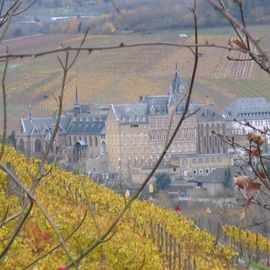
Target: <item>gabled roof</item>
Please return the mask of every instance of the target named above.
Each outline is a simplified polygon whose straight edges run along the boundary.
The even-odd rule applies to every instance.
[[[67,135],[105,135],[105,121],[107,116],[105,115],[94,115],[84,114],[80,114],[75,117],[75,115],[71,120],[67,130]]]
[[[44,141],[50,141],[52,137],[52,135],[50,131],[50,129],[44,139]]]
[[[226,119],[233,119],[235,118],[239,120],[243,119],[247,119],[247,114],[249,114],[249,117],[256,118],[260,119],[262,114],[269,118],[270,118],[270,104],[269,100],[264,97],[240,97],[229,103],[229,104],[224,110],[224,115]],[[257,113],[262,113],[260,114]]]
[[[149,107],[148,113],[151,115],[165,115],[169,113],[169,110],[170,106],[177,106],[176,114],[181,113],[182,113],[184,109],[184,104],[181,96],[171,95],[160,95],[156,96],[145,96],[141,99],[141,103],[145,103],[148,104],[148,109]]]
[[[85,141],[81,140],[77,140],[74,145],[77,146],[87,146],[87,143]]]
[[[114,114],[115,115],[118,122],[123,123],[144,123],[148,122],[148,104],[140,103],[138,104],[126,104],[112,105],[112,109]]]
[[[34,134],[39,134],[41,135],[45,131],[51,129],[53,129],[56,123],[57,118],[55,117],[44,117],[34,118],[32,117],[31,119],[27,118],[22,118],[21,120],[21,124],[23,128],[23,132],[29,134],[27,135]],[[70,119],[70,117],[66,116],[62,116],[60,122],[60,126],[63,132],[67,127]]]

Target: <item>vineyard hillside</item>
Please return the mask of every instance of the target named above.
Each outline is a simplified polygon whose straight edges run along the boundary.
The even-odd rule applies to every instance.
[[[68,265],[69,261],[63,249],[59,247],[57,237],[49,222],[39,210],[42,209],[50,216],[65,241],[66,247],[75,259],[108,228],[117,215],[124,206],[127,198],[117,194],[108,188],[102,187],[85,177],[66,172],[59,168],[49,165],[45,168],[50,171],[42,180],[35,193],[38,204],[35,203],[30,215],[8,253],[1,267],[6,269],[56,269],[60,265]],[[230,245],[217,244],[215,237],[209,233],[199,229],[181,213],[173,210],[169,210],[153,205],[147,201],[140,201],[136,200],[121,221],[111,232],[106,241],[82,260],[80,269],[142,269],[168,269],[170,264],[183,266],[188,262],[200,269],[234,269],[233,259],[237,254]],[[7,196],[6,190],[8,178],[1,170],[0,175],[0,213],[8,211],[8,215],[14,217],[3,227],[0,222],[0,237],[1,241],[0,254],[9,240],[9,236],[13,231],[20,209],[20,205],[17,196]],[[37,171],[39,161],[34,159],[27,159],[12,148],[7,146],[3,161],[16,169],[16,174],[24,186],[29,189],[32,177]],[[162,238],[160,235],[162,227]]]
[[[179,69],[184,82],[187,86],[192,72],[193,56],[191,51],[183,48],[163,46],[141,46],[137,47],[102,51],[94,51],[90,54],[85,52],[81,54],[76,64],[69,74],[66,88],[64,106],[66,110],[73,105],[76,85],[77,84],[81,101],[85,103],[97,102],[102,103],[120,103],[137,102],[140,95],[151,95],[167,93],[177,61]],[[9,62],[7,79],[8,111],[10,116],[9,129],[14,128],[19,117],[26,115],[29,102],[33,103],[33,111],[36,116],[50,114],[57,108],[55,96],[59,94],[62,77],[61,70],[56,55],[52,55],[36,58],[27,58]],[[201,48],[198,70],[195,86],[194,97],[199,101],[206,95],[212,96],[215,103],[222,107],[237,96],[258,96],[263,95],[269,97],[269,77],[256,64],[244,61],[236,62],[227,60],[227,51],[216,48]],[[172,42],[182,44],[193,44],[192,31],[188,29],[183,29],[178,31],[166,31],[144,35],[135,33],[126,35],[88,36],[85,46],[89,47],[118,45],[122,42],[128,44],[154,42]],[[39,34],[4,41],[0,54],[5,53],[5,46],[9,46],[10,53],[26,53],[58,48],[62,46],[78,46],[82,38],[82,35],[43,35]],[[213,44],[226,45],[232,36],[232,31],[226,28],[203,29],[200,31],[199,42]],[[270,41],[269,26],[253,26],[251,30],[258,37],[265,48],[269,47]],[[187,33],[187,38],[179,38],[179,32]],[[241,52],[230,56],[243,59]]]

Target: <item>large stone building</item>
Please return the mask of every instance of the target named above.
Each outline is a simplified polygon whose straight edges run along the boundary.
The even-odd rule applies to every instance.
[[[140,97],[140,101],[136,104],[112,105],[106,123],[106,140],[108,151],[108,163],[111,171],[118,173],[122,179],[129,179],[135,182],[142,182],[145,176],[149,174],[163,150],[165,143],[175,129],[183,113],[185,89],[177,67],[170,88],[170,92],[166,95]],[[193,112],[195,109],[200,108],[198,112],[186,119],[183,123],[159,168],[160,171],[169,173],[174,179],[189,177],[195,177],[198,175],[208,175],[217,168],[224,168],[231,164],[231,159],[226,153],[228,147],[212,132],[225,133],[225,122],[222,115],[208,97],[204,103],[200,104],[196,104],[192,102],[189,108],[189,112]]]
[[[252,131],[252,127],[246,126],[242,124],[248,121],[251,125],[257,129],[264,130],[270,127],[270,101],[263,97],[240,97],[233,101],[225,108],[224,113],[224,117],[227,122],[227,134],[234,135],[245,135],[249,132]]]
[[[105,123],[109,107],[97,105],[81,105],[78,98],[78,94],[76,89],[76,97],[72,111],[64,113],[61,117],[59,129],[49,153],[48,157],[50,161],[56,161],[68,168],[75,170],[81,170],[85,173],[91,172],[95,173],[99,173],[107,169],[107,157],[105,139]],[[43,155],[48,146],[52,136],[57,120],[56,116],[46,117],[40,117],[36,118],[32,116],[31,107],[27,118],[22,118],[20,122],[20,127],[16,137],[18,149],[28,156],[33,156],[39,158]]]
[[[168,93],[163,95],[151,96],[141,96],[137,104],[88,105],[79,103],[77,90],[73,110],[65,113],[61,117],[60,126],[49,154],[51,160],[56,159],[65,166],[75,170],[80,169],[86,173],[114,173],[119,179],[137,182],[142,182],[146,175],[151,171],[176,127],[184,111],[185,89],[177,67],[175,71]],[[252,129],[232,120],[236,119],[240,121],[248,120],[256,129],[270,127],[270,104],[268,100],[262,97],[252,98],[239,98],[229,104],[221,114],[208,96],[206,100],[200,104],[191,101],[189,108],[190,116],[185,119],[159,168],[160,171],[169,173],[173,179],[194,178],[210,174],[218,168],[224,168],[233,164],[226,145],[211,131],[223,134],[235,136],[245,136]],[[19,149],[29,156],[40,157],[48,146],[56,123],[56,116],[37,118],[33,117],[30,109],[27,118],[21,119],[19,132],[17,134],[17,144]],[[196,114],[191,113],[200,108]]]
[[[223,116],[225,120],[226,124],[226,135],[234,137],[236,142],[241,143],[239,144],[244,145],[248,143],[246,136],[249,132],[254,132],[258,133],[261,129],[261,131],[270,130],[270,101],[264,97],[239,97],[230,103],[224,110]],[[268,131],[266,134],[267,141],[265,145],[265,149],[267,149],[270,142],[270,135]],[[249,125],[245,125],[248,121]]]

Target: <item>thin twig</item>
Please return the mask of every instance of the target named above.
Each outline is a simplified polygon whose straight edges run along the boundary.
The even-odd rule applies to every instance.
[[[59,244],[55,246],[48,251],[37,258],[27,266],[23,269],[25,270],[28,269],[39,261],[43,259],[49,255],[60,247],[61,247],[61,243],[59,243]],[[64,242],[66,242],[77,232],[84,222],[87,215],[87,211],[86,210],[82,219],[79,223],[72,231],[64,240]]]
[[[5,220],[1,221],[0,226],[0,228],[11,221],[18,217],[21,213],[21,211],[18,211],[18,212],[10,216],[5,218]]]
[[[6,13],[5,17],[2,22],[2,26],[1,24],[0,28],[4,27],[3,31],[0,36],[0,44],[1,44],[4,38],[10,24],[12,20],[14,14],[19,7],[21,2],[18,0],[16,0],[10,12]],[[4,26],[3,24],[4,22]]]
[[[270,73],[269,60],[268,56],[267,56],[266,52],[264,52],[262,48],[259,44],[259,40],[258,42],[250,33],[235,17],[231,16],[225,8],[216,2],[216,0],[206,0],[217,10],[233,25],[238,29],[248,38],[249,42],[253,44],[257,50],[259,54],[259,55],[252,53],[247,47],[247,51],[249,51],[249,54],[253,59],[262,69],[268,73]],[[243,44],[245,44],[244,41]]]
[[[93,250],[102,243],[113,230],[117,225],[127,211],[143,190],[158,168],[167,152],[184,120],[189,108],[190,101],[196,74],[198,63],[198,46],[195,49],[195,57],[192,75],[190,84],[187,98],[184,109],[183,114],[169,141],[158,160],[154,167],[136,193],[132,196],[124,207],[120,212],[116,218],[102,236],[87,247],[75,260],[76,263],[78,263]],[[196,0],[194,2],[194,9],[191,9],[194,17],[195,39],[195,44],[199,43],[198,42],[197,20],[196,9]],[[68,267],[69,268],[73,266],[72,262]]]
[[[127,48],[131,48],[147,46],[155,46],[159,47],[161,46],[181,48],[208,48],[216,48],[225,50],[229,50],[239,52],[250,54],[250,50],[239,48],[233,48],[229,46],[219,45],[212,43],[191,44],[191,45],[186,44],[182,44],[170,42],[150,42],[146,43],[141,43],[127,44],[121,43],[117,45],[111,46],[88,47],[82,47],[84,48],[76,47],[64,47],[57,49],[48,50],[35,53],[29,53],[11,54],[13,53],[5,54],[0,54],[0,60],[8,58],[12,60],[19,58],[19,59],[26,58],[36,58],[48,55],[57,53],[71,51],[69,52],[81,50],[79,51],[84,52],[103,51],[110,50]]]
[[[6,77],[8,66],[8,59],[6,59],[5,65],[2,78],[2,84],[1,82],[2,87],[3,103],[3,132],[1,142],[0,159],[1,162],[4,153],[6,140],[7,126],[7,109],[6,92]]]

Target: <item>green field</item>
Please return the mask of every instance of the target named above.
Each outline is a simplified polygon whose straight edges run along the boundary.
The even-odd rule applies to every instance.
[[[74,67],[69,74],[66,87],[64,107],[68,110],[73,104],[75,89],[77,84],[81,101],[85,103],[97,102],[108,103],[137,102],[140,95],[164,94],[168,92],[170,83],[174,72],[175,64],[177,62],[184,81],[187,87],[192,72],[193,62],[192,54],[189,49],[161,46],[142,46],[129,49],[125,48],[100,52],[82,53]],[[269,76],[253,63],[241,62],[229,62],[226,58],[227,52],[216,48],[204,48],[200,50],[201,54],[194,93],[194,98],[200,101],[207,95],[212,96],[215,103],[222,108],[231,100],[238,96],[265,96],[270,97]],[[9,64],[9,71],[7,77],[9,124],[9,129],[15,128],[18,124],[18,119],[27,114],[27,105],[32,102],[35,116],[50,114],[56,109],[56,103],[53,94],[58,95],[61,84],[62,74],[56,55],[32,59],[13,60]],[[138,34],[103,36],[89,36],[85,46],[105,46],[116,45],[122,42],[128,44],[154,42],[174,42],[188,44],[193,43],[192,32],[187,29],[188,38],[180,39],[176,31],[165,31],[146,35]],[[56,48],[61,44],[73,46],[78,46],[82,37],[78,35],[35,35],[35,36],[20,38],[4,42],[0,50],[0,54],[4,53],[5,45],[9,45],[9,50],[14,53],[19,52],[40,51]],[[213,29],[202,29],[199,37],[201,44],[205,42],[226,45],[233,32],[228,27]],[[270,41],[270,35],[269,26],[258,26],[250,28],[258,37],[262,37],[262,44],[269,47]],[[58,55],[63,58],[63,53]]]

